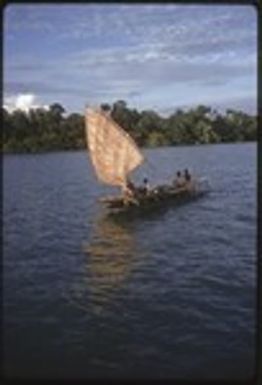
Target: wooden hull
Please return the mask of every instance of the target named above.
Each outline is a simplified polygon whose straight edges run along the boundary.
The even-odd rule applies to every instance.
[[[124,202],[123,198],[119,197],[111,198],[107,198],[103,200],[106,206],[109,215],[117,216],[124,215],[137,215],[141,214],[158,212],[160,209],[164,209],[168,207],[173,206],[180,205],[197,199],[204,196],[208,192],[203,190],[198,190],[190,191],[184,188],[180,189],[166,188],[168,189],[158,192],[152,192],[147,196],[142,196],[138,198],[133,202],[132,201],[127,203]]]

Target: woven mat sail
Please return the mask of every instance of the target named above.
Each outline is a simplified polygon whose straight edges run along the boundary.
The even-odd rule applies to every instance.
[[[139,165],[143,162],[144,158],[133,139],[116,123],[104,112],[87,109],[85,123],[86,121],[86,128],[87,142],[90,153],[90,156],[98,178],[102,181],[108,184],[113,185],[123,186],[126,181],[127,175]]]

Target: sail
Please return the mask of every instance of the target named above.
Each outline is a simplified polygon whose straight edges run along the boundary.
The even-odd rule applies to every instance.
[[[122,186],[126,181],[127,175],[139,165],[143,162],[144,158],[132,138],[118,125],[104,112],[95,110],[87,109],[85,122],[86,126],[87,141],[91,159],[98,178],[102,181],[108,184]]]

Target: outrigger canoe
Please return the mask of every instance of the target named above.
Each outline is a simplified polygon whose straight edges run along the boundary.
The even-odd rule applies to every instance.
[[[170,207],[178,206],[188,202],[196,200],[204,196],[208,193],[208,189],[198,189],[190,190],[186,188],[175,188],[171,186],[164,186],[151,191],[146,195],[137,196],[135,200],[126,201],[121,197],[110,197],[102,198],[101,201],[106,208],[107,214],[111,215],[128,214],[132,214],[136,215],[141,213],[142,214],[153,212],[159,209],[164,209]]]
[[[85,120],[87,145],[92,164],[94,168],[97,178],[102,182],[112,186],[117,186],[123,189],[130,173],[144,161],[144,156],[130,135],[112,119],[110,115],[101,110],[95,110],[90,108],[86,111]],[[160,186],[151,190],[146,194],[138,194],[134,200],[125,200],[121,197],[106,197],[100,200],[105,206],[110,214],[154,212],[158,208],[165,207],[170,204],[178,204],[194,200],[204,195],[207,192],[200,187],[199,181],[194,185],[194,189],[184,188],[177,189],[170,185]]]

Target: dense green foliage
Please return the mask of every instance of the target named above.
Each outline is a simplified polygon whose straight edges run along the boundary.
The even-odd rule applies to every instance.
[[[178,110],[167,117],[163,117],[154,111],[148,110],[139,112],[135,109],[129,109],[125,101],[116,101],[112,106],[105,104],[100,105],[105,110],[111,110],[111,115],[116,122],[131,134],[139,146],[155,146],[189,144],[231,142],[252,141],[256,140],[257,130],[257,122],[256,118],[240,111],[227,110],[224,115],[203,105],[187,111]],[[84,122],[84,116],[76,113],[65,116],[65,110],[60,104],[54,103],[48,110],[42,109],[33,109],[26,113],[20,110],[16,110],[11,113],[2,108],[2,116],[4,127],[2,138],[3,142],[3,150],[7,152],[33,152],[54,150],[83,149],[86,145]]]

